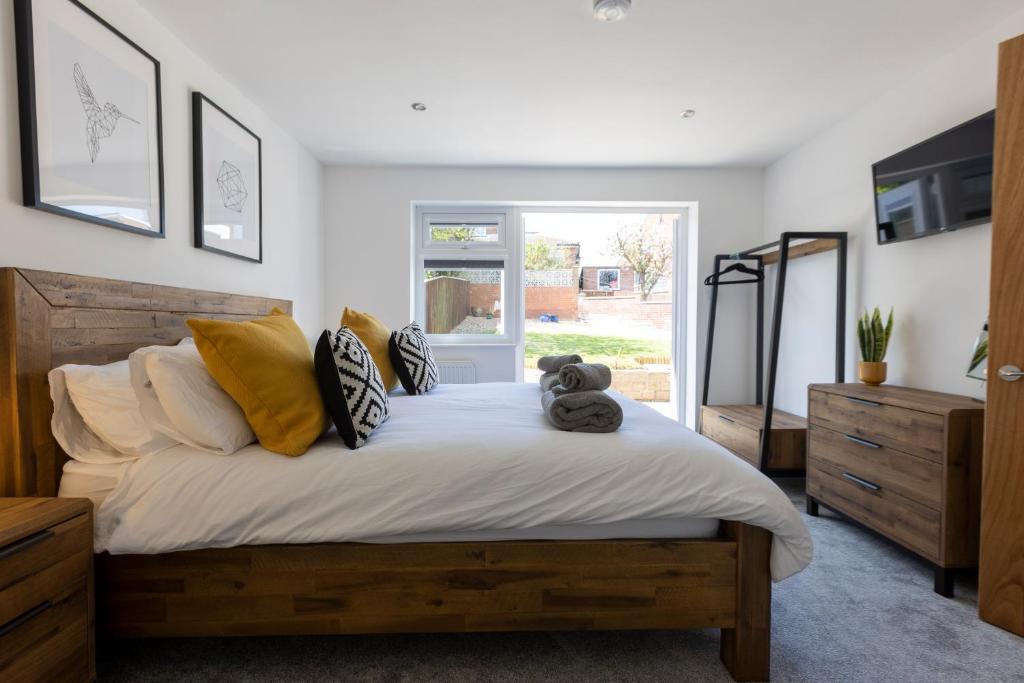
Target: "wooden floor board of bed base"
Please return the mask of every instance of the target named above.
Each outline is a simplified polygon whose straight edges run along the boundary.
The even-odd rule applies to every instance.
[[[721,658],[736,680],[767,680],[770,642],[770,584],[768,558],[771,534],[761,528],[726,522],[719,538],[690,540],[526,541],[378,545],[340,544],[260,546],[189,551],[160,555],[97,555],[97,620],[104,634],[119,637],[158,637],[638,629],[722,629]]]

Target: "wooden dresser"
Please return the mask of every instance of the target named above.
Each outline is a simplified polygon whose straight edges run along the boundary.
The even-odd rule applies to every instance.
[[[861,384],[822,384],[809,386],[807,488],[808,513],[816,516],[819,503],[850,517],[927,559],[935,566],[935,592],[952,597],[954,570],[978,566],[978,553],[982,440],[984,402],[965,397],[893,386],[874,387]]]
[[[93,601],[92,592],[93,542],[92,503],[86,499],[32,498],[0,498],[0,681],[89,681],[95,679]]]
[[[724,446],[736,455],[759,468],[759,450],[763,426],[763,405],[704,405],[701,412],[701,434]],[[773,413],[771,433],[769,437],[767,471],[802,474],[805,467],[806,422],[804,418],[776,409]]]

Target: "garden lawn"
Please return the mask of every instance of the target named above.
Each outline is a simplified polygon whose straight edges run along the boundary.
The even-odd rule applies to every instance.
[[[663,340],[610,336],[532,332],[527,331],[525,337],[525,358],[527,367],[535,367],[537,358],[548,355],[559,355],[576,353],[582,356],[585,362],[605,364],[612,368],[625,369],[642,367],[636,358],[665,358],[670,357],[670,341]]]

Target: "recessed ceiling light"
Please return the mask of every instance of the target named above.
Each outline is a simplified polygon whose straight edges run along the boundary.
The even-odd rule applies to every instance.
[[[696,114],[695,110],[691,109],[687,109],[680,112],[680,117],[686,119],[693,118]]]
[[[600,21],[607,22],[613,22],[618,21],[626,17],[631,7],[631,0],[594,0],[594,18]]]
[[[426,111],[427,108],[425,104],[418,102],[416,102],[411,105],[412,109],[419,112]]]

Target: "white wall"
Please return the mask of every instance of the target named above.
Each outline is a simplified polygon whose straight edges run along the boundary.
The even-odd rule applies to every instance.
[[[501,201],[523,203],[550,201],[588,202],[611,201],[657,202],[699,201],[699,274],[702,279],[710,270],[714,253],[735,251],[756,244],[762,233],[762,174],[759,170],[737,169],[709,170],[625,170],[507,169],[420,167],[328,167],[325,174],[327,267],[324,318],[335,322],[346,305],[372,312],[393,328],[408,323],[411,307],[411,253],[410,206],[416,201]],[[752,315],[752,295],[727,287],[723,291],[712,400],[722,402],[753,400],[753,345],[744,325]],[[514,380],[514,360],[492,348],[482,380]],[[698,360],[703,359],[708,294],[702,285],[699,294]],[[440,357],[464,358],[471,353],[465,349],[441,349]]]
[[[909,242],[878,246],[875,241],[871,163],[995,107],[997,43],[1024,31],[1024,12],[1018,12],[990,32],[970,40],[917,76],[877,98],[768,168],[765,177],[765,237],[774,238],[783,230],[846,230],[851,234],[848,297],[847,381],[856,381],[855,362],[859,359],[854,328],[855,315],[866,307],[896,308],[895,330],[888,357],[890,383],[984,398],[984,384],[964,377],[972,346],[987,314],[990,264],[991,228],[990,224]],[[832,381],[834,345],[834,256],[828,254],[794,261],[787,281],[777,404],[780,408],[805,416],[807,383]]]
[[[122,0],[90,0],[89,7],[150,53],[161,63],[166,219],[166,239],[155,239],[57,216],[21,206],[20,151],[12,1],[0,3],[0,85],[4,104],[0,109],[0,153],[4,162],[0,167],[0,264],[162,284],[294,299],[296,320],[309,332],[318,329],[322,307],[322,168],[318,162],[253,104],[189,50],[147,12],[133,2]],[[199,89],[258,134],[263,142],[263,265],[256,265],[192,248],[190,91]]]

